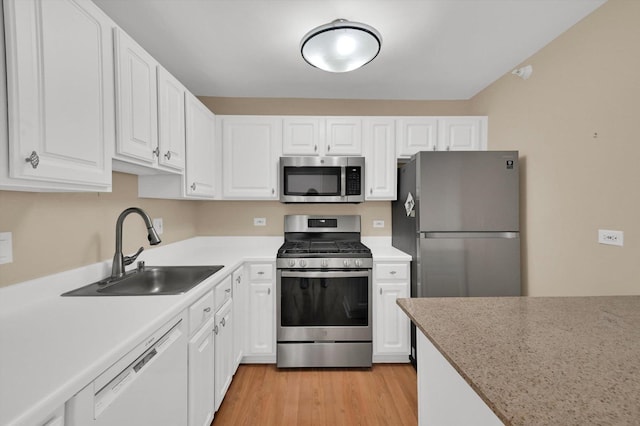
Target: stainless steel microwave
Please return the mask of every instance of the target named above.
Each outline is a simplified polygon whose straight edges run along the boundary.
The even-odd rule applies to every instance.
[[[357,203],[364,202],[364,175],[365,161],[364,157],[312,157],[280,157],[280,201],[287,203]]]

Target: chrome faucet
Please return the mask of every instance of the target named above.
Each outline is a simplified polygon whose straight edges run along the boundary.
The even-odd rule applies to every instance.
[[[154,245],[160,244],[161,240],[153,226],[151,219],[142,209],[135,207],[131,207],[124,210],[119,216],[116,223],[116,249],[113,260],[112,267],[111,280],[121,278],[124,274],[124,266],[128,265],[134,262],[139,255],[144,250],[141,246],[133,256],[123,256],[122,249],[122,231],[124,219],[131,213],[138,213],[143,219],[147,228],[149,244]]]

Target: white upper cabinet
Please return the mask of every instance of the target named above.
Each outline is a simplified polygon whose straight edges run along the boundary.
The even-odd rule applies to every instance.
[[[215,115],[191,93],[185,93],[186,124],[186,157],[185,190],[187,196],[202,198],[212,198],[216,195],[215,150],[215,134],[216,124]]]
[[[115,135],[114,108],[112,21],[89,0],[40,1],[36,0],[4,0],[4,20],[6,40],[8,140],[0,139],[2,156],[9,160],[0,162],[0,185],[1,189],[60,191],[109,191],[111,187],[111,154]]]
[[[432,150],[436,150],[438,142],[438,120],[434,117],[405,117],[396,119],[397,145],[397,153],[398,157],[409,157],[419,151]]]
[[[302,155],[309,156],[350,155],[357,156],[362,155],[362,119],[358,117],[327,117],[305,116],[292,116],[283,118],[283,129],[282,154],[286,156]]]
[[[365,200],[396,200],[396,195],[397,165],[395,147],[395,121],[391,118],[376,117],[364,119],[363,123],[365,166],[366,179],[365,196]]]
[[[114,32],[116,59],[116,117],[117,133],[115,157],[123,157],[134,162],[153,166],[157,164],[158,127],[157,68],[158,64],[155,59],[118,27]]]
[[[444,117],[439,120],[440,143],[439,150],[449,150],[453,151],[466,150],[487,150],[487,117],[466,116],[464,117]]]
[[[185,146],[186,140],[185,117],[185,94],[186,90],[182,84],[166,70],[158,65],[157,81],[158,93],[158,144],[159,154],[158,159],[160,166],[175,169],[180,171],[185,169]]]
[[[279,199],[278,184],[278,166],[282,143],[282,121],[279,117],[257,116],[226,116],[219,119],[219,123],[222,145],[223,199],[266,200],[275,200]]]
[[[397,118],[397,154],[399,158],[408,158],[419,151],[431,150],[435,151],[454,150],[487,150],[487,116],[455,116],[453,117],[405,117]]]

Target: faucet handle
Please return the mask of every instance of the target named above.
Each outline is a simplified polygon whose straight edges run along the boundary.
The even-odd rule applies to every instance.
[[[137,258],[144,249],[143,247],[140,247],[136,253],[130,256],[124,256],[123,258],[123,262],[124,266],[132,264]]]

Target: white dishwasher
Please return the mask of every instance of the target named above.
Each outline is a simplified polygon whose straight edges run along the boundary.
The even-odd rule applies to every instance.
[[[164,325],[73,397],[66,405],[67,426],[121,426],[126,425],[147,426],[178,426],[187,424],[187,345],[184,319],[180,316]]]

